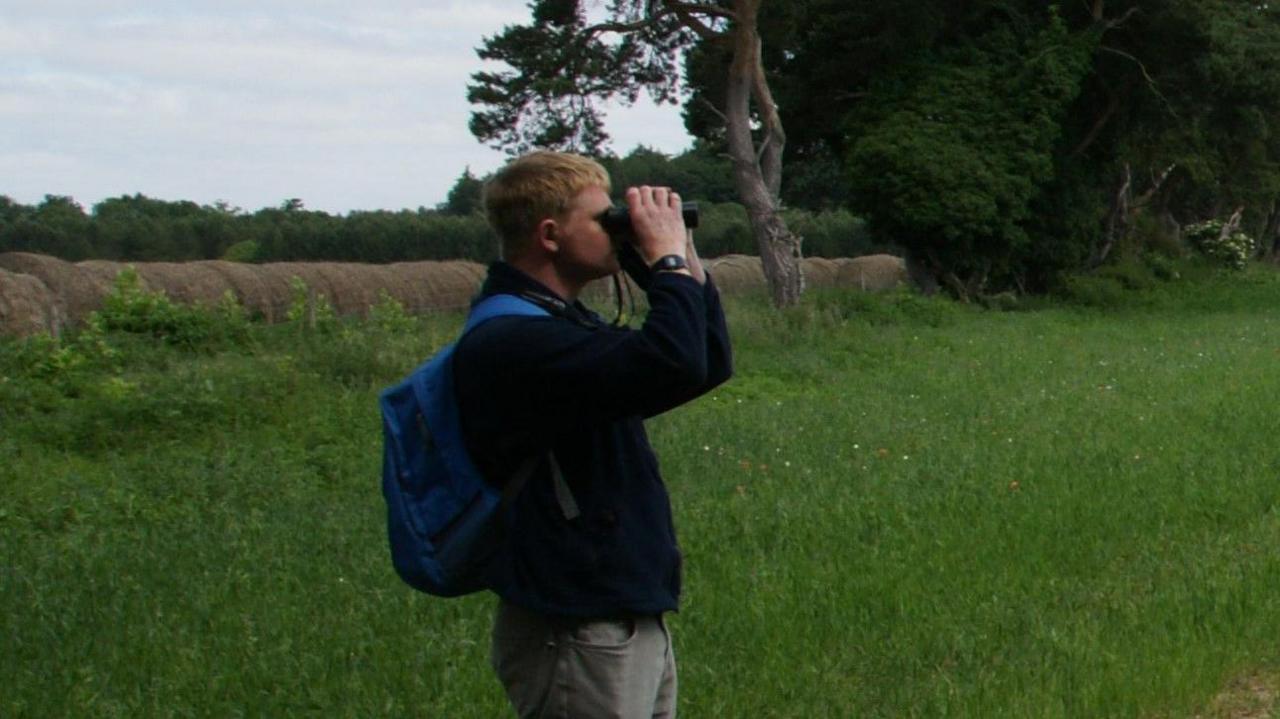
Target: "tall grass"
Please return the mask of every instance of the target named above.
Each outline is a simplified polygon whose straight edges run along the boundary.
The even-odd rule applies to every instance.
[[[682,612],[675,619],[683,716],[908,716],[1025,717],[1190,716],[1235,676],[1280,664],[1279,447],[1272,438],[1280,391],[1276,277],[1256,269],[1246,275],[1209,275],[1136,294],[1136,307],[1107,312],[1063,306],[1018,313],[979,312],[907,295],[812,294],[801,307],[780,314],[754,298],[730,303],[738,376],[721,390],[649,423],[673,499],[688,571]],[[3,716],[496,716],[506,709],[486,661],[491,596],[433,600],[399,585],[387,558],[378,481],[380,440],[375,394],[449,338],[461,321],[451,314],[408,321],[391,311],[362,324],[255,326],[238,346],[203,349],[110,331],[83,341],[0,344],[0,635],[6,678],[0,709]]]

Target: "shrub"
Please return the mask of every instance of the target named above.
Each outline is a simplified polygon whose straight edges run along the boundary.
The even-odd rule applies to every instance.
[[[319,293],[312,293],[306,282],[296,275],[289,280],[291,302],[285,317],[290,323],[299,324],[305,319],[310,328],[328,332],[336,326],[336,314],[327,296]]]
[[[1157,279],[1164,281],[1171,281],[1181,279],[1181,272],[1179,271],[1177,262],[1164,254],[1149,253],[1142,258],[1146,265]]]
[[[0,426],[16,420],[9,419],[31,411],[52,412],[67,399],[91,396],[111,391],[122,361],[121,353],[108,342],[105,331],[97,318],[92,317],[80,331],[56,337],[46,334],[17,339],[0,339]]]
[[[370,308],[368,320],[376,327],[383,332],[394,335],[410,333],[417,329],[418,321],[412,316],[407,313],[402,303],[390,295],[386,289],[380,289],[379,294],[379,302]]]
[[[1102,275],[1079,274],[1066,276],[1060,292],[1065,300],[1085,306],[1106,309],[1118,308],[1125,303],[1126,294],[1125,287],[1118,278]]]
[[[1216,263],[1236,270],[1243,269],[1248,260],[1252,258],[1256,250],[1256,244],[1253,238],[1242,230],[1237,229],[1224,236],[1225,223],[1217,218],[1190,225],[1184,229],[1184,235],[1198,251]]]
[[[757,248],[749,224],[745,207],[736,203],[700,203],[701,216],[699,226],[695,233],[699,253],[706,257],[714,257],[732,254],[756,254]]]
[[[104,299],[103,308],[91,315],[90,324],[104,332],[113,331],[155,337],[168,344],[189,349],[207,349],[245,344],[249,337],[247,316],[230,291],[213,307],[180,305],[170,301],[164,292],[153,292],[143,289],[136,270],[130,267],[117,274],[112,291]]]
[[[783,214],[789,229],[803,238],[803,248],[805,256],[834,258],[841,257],[854,257],[871,253],[875,247],[864,220],[843,209],[827,211],[815,212],[804,210],[788,210]]]
[[[224,253],[222,259],[233,262],[248,263],[256,262],[259,252],[259,244],[253,240],[242,240],[231,245]]]
[[[1135,259],[1123,259],[1115,263],[1099,268],[1094,274],[1098,277],[1115,279],[1124,288],[1128,290],[1144,290],[1153,288],[1156,284],[1156,277],[1150,267]]]

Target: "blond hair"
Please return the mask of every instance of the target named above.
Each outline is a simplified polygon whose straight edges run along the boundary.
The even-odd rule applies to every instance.
[[[536,151],[517,158],[502,168],[484,185],[483,202],[489,223],[501,238],[504,257],[512,257],[521,253],[543,219],[559,217],[568,209],[569,205],[583,190],[598,186],[609,192],[610,181],[606,170],[597,162],[581,155],[549,151]]]

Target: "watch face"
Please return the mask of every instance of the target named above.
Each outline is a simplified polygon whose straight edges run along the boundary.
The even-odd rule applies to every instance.
[[[674,254],[664,256],[658,259],[651,268],[655,271],[672,270],[684,269],[687,265],[683,257]]]

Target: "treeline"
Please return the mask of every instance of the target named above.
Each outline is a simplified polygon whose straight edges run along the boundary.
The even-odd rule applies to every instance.
[[[202,205],[189,201],[167,201],[138,195],[109,198],[86,210],[71,197],[50,195],[36,205],[24,205],[0,195],[0,251],[23,251],[50,255],[70,261],[101,259],[121,261],[178,261],[224,259],[247,262],[328,261],[383,263],[402,261],[461,259],[486,262],[497,257],[497,241],[482,215],[481,194],[483,179],[464,169],[444,202],[433,208],[393,211],[354,211],[342,216],[306,209],[302,199],[287,199],[278,206],[250,212],[221,203]],[[735,202],[726,160],[695,149],[674,158],[640,146],[625,157],[604,157],[616,189],[643,183],[669,185],[702,206],[702,220],[697,236],[701,252],[707,256],[756,253],[744,209]],[[862,221],[846,210],[814,211],[795,209],[787,216],[806,237],[806,254],[821,257],[857,256],[875,249]]]
[[[516,149],[534,143],[593,148],[605,143],[603,101],[633,98],[639,93],[682,100],[686,130],[710,149],[733,153],[744,176],[774,184],[785,207],[844,207],[867,219],[873,236],[902,248],[915,267],[961,297],[1052,290],[1066,277],[1103,266],[1179,252],[1185,243],[1181,228],[1212,220],[1257,241],[1258,253],[1280,253],[1280,4],[1250,0],[1111,0],[1059,3],[1036,0],[818,0],[748,3],[751,13],[725,10],[743,4],[714,0],[662,3],[620,0],[608,4],[605,23],[622,37],[598,32],[601,20],[580,0],[530,0],[527,20],[484,40],[477,52],[510,68],[473,75],[468,97],[475,107],[470,126],[477,138]],[[685,51],[683,73],[676,70],[672,47]],[[761,230],[763,241],[786,234],[777,226]],[[753,128],[754,149],[739,130]]]
[[[959,296],[1052,288],[1066,275],[1138,257],[1182,252],[1187,245],[1187,227],[1216,219],[1254,239],[1259,256],[1280,251],[1280,6],[1246,0],[1150,0],[1047,3],[1036,0],[889,0],[877,3],[816,0],[803,3],[764,2],[759,19],[770,82],[788,134],[781,197],[792,205],[821,196],[866,218],[874,236],[896,244]],[[714,108],[724,95],[725,47],[701,40],[689,55],[687,121],[694,136],[716,143],[723,134]]]

